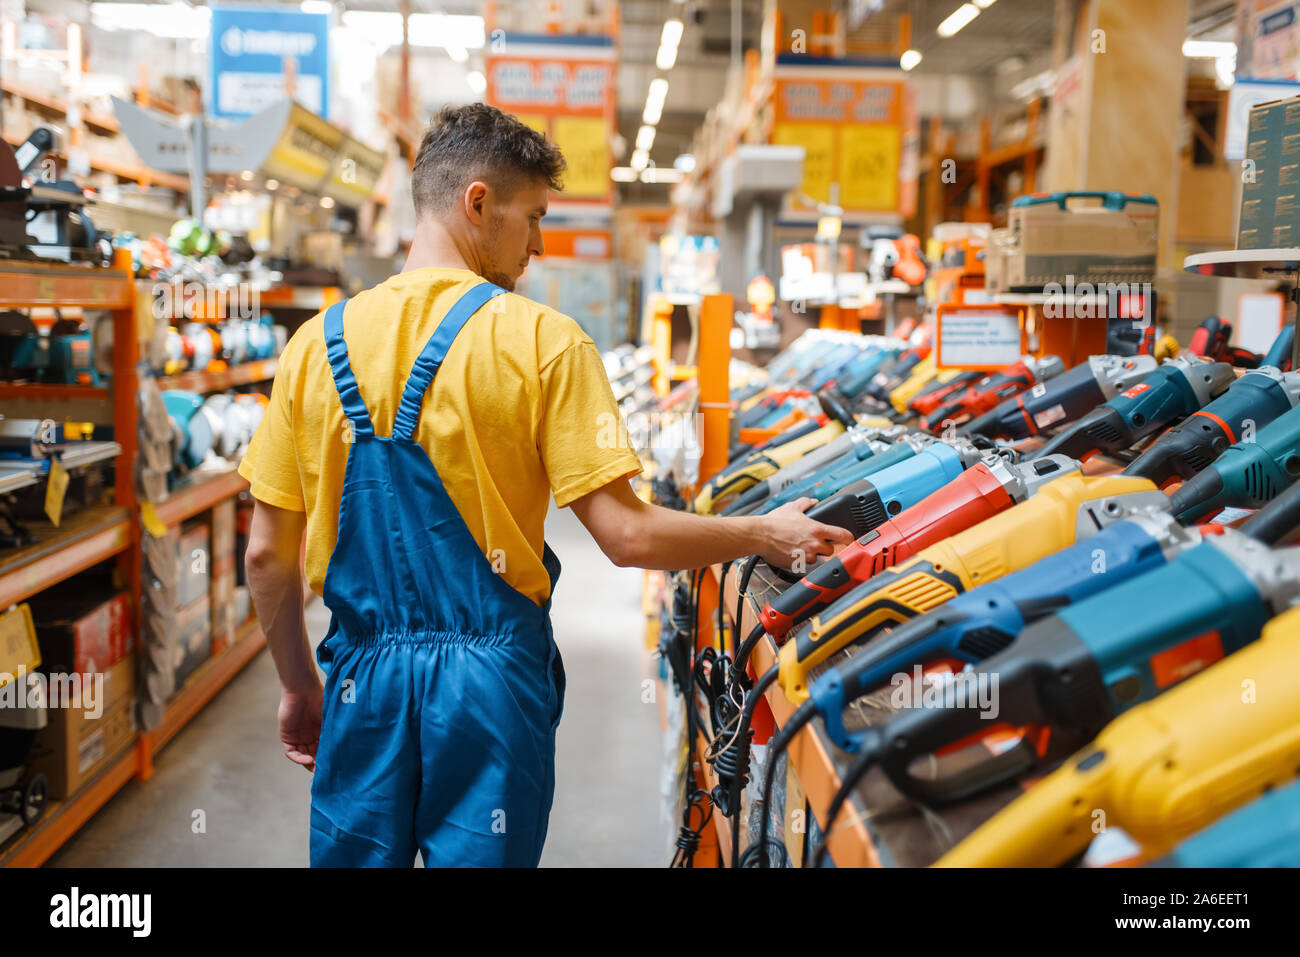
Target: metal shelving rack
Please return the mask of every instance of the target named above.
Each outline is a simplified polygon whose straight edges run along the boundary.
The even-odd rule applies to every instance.
[[[87,509],[69,517],[59,529],[40,534],[36,544],[0,556],[0,608],[16,604],[100,562],[115,559],[130,594],[134,633],[138,633],[141,586],[141,524],[133,479],[136,454],[139,327],[153,305],[132,275],[129,252],[118,250],[111,268],[86,268],[38,263],[0,263],[0,309],[59,306],[108,310],[112,313],[114,334],[113,377],[109,387],[2,384],[0,398],[34,400],[52,405],[111,399],[114,436],[121,449],[116,460],[113,504]],[[152,777],[154,756],[266,643],[255,617],[237,626],[234,644],[202,665],[170,701],[160,727],[141,733],[70,799],[50,802],[41,821],[17,835],[0,852],[0,866],[40,866],[128,781]],[[160,520],[170,528],[242,492],[249,485],[233,470],[203,474],[156,506]],[[245,364],[219,373],[189,373],[163,380],[166,386],[208,391],[272,379],[278,363],[274,359]],[[273,298],[300,308],[319,308],[336,290],[276,289]]]

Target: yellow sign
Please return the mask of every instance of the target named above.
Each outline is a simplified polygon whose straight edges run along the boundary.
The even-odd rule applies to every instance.
[[[29,606],[24,602],[0,615],[0,688],[13,677],[20,667],[32,671],[41,665],[41,657]]]
[[[70,475],[58,460],[51,460],[48,474],[46,495],[44,509],[52,524],[59,526],[61,518],[61,513]]]
[[[775,125],[771,139],[774,144],[804,146],[805,154],[801,192],[820,202],[830,202],[830,185],[832,181],[835,128],[829,124],[792,123]],[[848,206],[843,200],[842,191],[840,206]]]
[[[544,135],[548,135],[547,119],[544,115],[530,114],[515,114],[516,119],[523,123],[527,126]]]
[[[564,155],[567,167],[564,179],[563,197],[567,199],[603,198],[609,191],[610,156],[604,118],[570,116],[558,116],[553,119],[553,139]]]
[[[847,209],[894,211],[897,207],[898,177],[900,154],[900,129],[892,125],[849,125],[840,129],[841,140],[839,174],[841,205]]]

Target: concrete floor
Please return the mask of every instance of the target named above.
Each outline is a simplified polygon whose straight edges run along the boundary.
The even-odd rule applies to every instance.
[[[665,866],[668,862],[668,830],[658,810],[662,747],[656,704],[643,702],[642,680],[651,673],[648,655],[642,650],[641,571],[611,566],[570,511],[551,509],[547,539],[565,567],[552,607],[555,635],[566,665],[569,688],[557,743],[557,786],[542,865],[556,867],[601,866]],[[138,867],[306,866],[310,775],[283,757],[275,726],[279,684],[269,654],[261,653],[155,758],[155,775],[149,782],[130,782],[49,861],[53,867]],[[329,614],[318,600],[308,608],[308,629],[314,643],[324,637]]]

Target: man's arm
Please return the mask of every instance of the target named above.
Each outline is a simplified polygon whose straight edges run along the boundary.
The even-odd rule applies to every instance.
[[[756,554],[775,565],[788,569],[800,554],[805,562],[811,562],[815,556],[832,554],[834,545],[846,544],[854,539],[847,530],[817,522],[802,513],[816,501],[805,497],[762,516],[724,517],[700,516],[651,505],[638,498],[624,477],[573,501],[571,508],[610,560],[619,566],[664,569],[696,568]]]
[[[304,513],[275,507],[257,500],[251,524],[245,564],[252,601],[280,677],[282,692],[279,714],[280,733],[287,757],[313,771],[320,729],[322,690],[305,627],[300,552],[306,521]]]

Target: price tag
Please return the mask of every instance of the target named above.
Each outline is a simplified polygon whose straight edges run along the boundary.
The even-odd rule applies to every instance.
[[[49,469],[44,509],[51,522],[57,527],[60,523],[63,504],[69,480],[69,475],[67,471],[58,460],[51,460]]]
[[[146,501],[141,504],[141,517],[143,525],[153,538],[164,538],[167,533],[167,527],[158,514],[156,508],[152,502]]]
[[[30,670],[39,667],[41,658],[29,607],[25,602],[0,615],[0,688],[12,679],[21,666]]]

